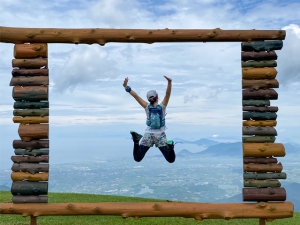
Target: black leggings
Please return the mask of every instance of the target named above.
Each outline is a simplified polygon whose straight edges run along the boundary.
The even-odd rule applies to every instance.
[[[149,149],[150,147],[142,145],[139,145],[139,143],[134,143],[133,156],[135,161],[139,162],[142,160]],[[169,163],[173,163],[174,162],[176,157],[175,154],[174,149],[169,148],[167,145],[165,146],[159,147],[160,151],[161,151],[165,158]]]

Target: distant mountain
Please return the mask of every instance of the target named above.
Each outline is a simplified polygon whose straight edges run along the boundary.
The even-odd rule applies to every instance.
[[[289,154],[300,153],[300,145],[296,143],[284,143],[284,145],[286,152],[287,156]]]
[[[178,138],[175,138],[174,141],[177,142],[189,144],[194,144],[200,146],[210,146],[215,145],[221,143],[213,140],[212,140],[204,138],[198,139],[200,140],[190,141]]]
[[[222,156],[241,156],[242,154],[242,143],[240,142],[235,142],[233,143],[220,143],[216,145],[210,146],[205,150],[200,152],[195,153],[195,154],[199,155],[203,155]]]

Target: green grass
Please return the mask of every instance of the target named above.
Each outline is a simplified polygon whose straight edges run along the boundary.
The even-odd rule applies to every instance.
[[[188,225],[198,224],[205,225],[209,224],[220,225],[246,225],[259,224],[258,219],[233,219],[228,221],[223,219],[213,220],[204,220],[200,223],[193,219],[161,217],[153,218],[141,218],[137,220],[133,218],[124,219],[119,216],[94,216],[50,216],[38,217],[37,221],[39,225],[69,225],[76,224],[85,225],[102,224],[109,225],[126,224],[165,225],[171,224]],[[79,202],[146,202],[163,201],[163,200],[129,197],[102,195],[83,194],[65,193],[49,193],[49,203]],[[19,215],[6,215],[0,215],[0,225],[28,225],[30,222],[30,217],[23,217]],[[271,223],[266,223],[272,225],[300,225],[300,213],[294,213],[293,218],[275,220]],[[0,203],[10,203],[12,197],[10,192],[6,191],[0,191]]]

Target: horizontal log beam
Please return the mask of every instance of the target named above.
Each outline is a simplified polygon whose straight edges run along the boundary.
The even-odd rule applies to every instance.
[[[49,124],[29,124],[25,125],[21,124],[19,126],[18,133],[22,141],[29,141],[39,139],[48,139],[49,137]]]
[[[82,29],[47,28],[26,28],[6,27],[0,26],[0,42],[9,43],[61,43],[84,44],[92,44],[97,43],[101,45],[104,45],[109,42],[142,43],[167,42],[236,42],[256,40],[284,40],[286,35],[285,30],[223,30],[219,28],[213,29],[157,29],[146,30],[144,29],[102,29],[98,28]]]
[[[259,112],[276,112],[278,111],[278,107],[276,106],[266,106],[262,107],[248,106],[244,106],[243,109],[243,111]]]
[[[243,126],[242,129],[242,134],[245,135],[253,135],[270,136],[277,136],[277,132],[275,128],[273,127],[259,127],[247,126]]]
[[[265,164],[272,163],[276,163],[278,162],[277,158],[271,158],[273,157],[268,158],[262,157],[243,157],[243,163],[245,164],[252,163]]]
[[[30,86],[24,87],[18,86],[14,86],[13,89],[13,94],[12,96],[15,101],[37,101],[48,100],[48,87],[40,86]]]
[[[255,51],[257,52],[262,51],[266,51],[268,52],[274,50],[278,50],[282,49],[283,45],[283,41],[281,40],[275,40],[271,41],[250,41],[241,43],[241,47],[242,51]]]
[[[245,143],[274,143],[276,139],[276,137],[274,136],[262,136],[257,135],[253,136],[243,136],[242,138],[242,142]]]
[[[242,61],[241,64],[242,68],[247,67],[261,68],[266,67],[275,67],[277,66],[277,62],[274,60],[267,60],[265,61],[248,61],[246,62]]]
[[[15,108],[13,109],[34,109],[49,108],[49,102],[15,102],[13,107]]]
[[[29,77],[12,77],[9,85],[12,86],[39,86],[43,85],[44,86],[49,85],[49,77],[47,76],[36,76],[32,77],[33,76]]]
[[[33,174],[25,172],[19,171],[21,172],[12,172],[11,175],[11,180],[14,181],[20,181],[27,180],[32,182],[47,181],[48,181],[49,177],[49,173],[48,172],[38,173]]]
[[[44,172],[49,172],[49,164],[41,163],[43,164],[37,163],[14,163],[11,168],[12,171],[17,172],[21,172],[19,171],[26,172],[32,174]]]
[[[21,110],[15,109],[17,110],[13,110],[13,115],[16,116],[49,116],[49,109],[25,109]],[[34,103],[35,104],[29,104],[27,105],[28,107],[35,106],[39,106]]]
[[[33,156],[29,156],[24,154],[25,155],[21,154],[23,155],[11,156],[11,160],[15,163],[48,163],[49,161],[49,155]],[[29,152],[28,149],[27,152]],[[48,153],[49,154],[49,150]]]
[[[25,196],[17,195],[13,195],[12,200],[13,203],[48,203],[48,198],[47,194],[46,196]]]
[[[14,195],[47,195],[48,193],[48,182],[39,182],[21,181],[15,181],[12,183],[11,192]]]
[[[275,172],[280,173],[283,169],[283,167],[281,163],[277,163],[263,164],[257,164],[252,163],[250,164],[244,164],[244,172],[256,172],[260,173]]]
[[[254,187],[259,188],[276,187],[281,187],[281,183],[277,180],[244,180],[244,187]]]
[[[32,44],[16,44],[14,47],[14,58],[18,59],[31,58],[38,58],[36,57],[47,58],[48,56],[48,52],[47,43],[36,43]]]
[[[242,68],[242,79],[251,79],[249,80],[256,79],[275,79],[275,78],[277,74],[277,70],[273,67],[266,67],[264,68]]]
[[[18,67],[20,69],[39,69],[43,67],[48,67],[48,59],[46,58],[35,58],[33,59],[13,59],[12,62],[12,67]]]
[[[254,89],[260,89],[275,88],[279,88],[279,83],[276,79],[258,80],[249,80],[243,79],[242,82],[242,87],[243,89],[247,88]]]
[[[245,173],[244,172],[243,177],[245,180],[252,179],[262,180],[271,179],[286,179],[287,177],[286,173]]]
[[[277,60],[277,55],[275,51],[265,52],[267,51],[262,51],[258,52],[241,52],[241,55],[242,61],[254,60],[254,61],[271,60]]]
[[[49,69],[45,68],[41,69],[13,69],[12,71],[12,75],[13,77],[24,76],[49,76]]]
[[[277,118],[277,114],[274,112],[254,112],[244,111],[243,114],[243,120],[276,120]]]
[[[243,100],[277,100],[278,98],[278,93],[273,89],[267,89],[265,90],[261,89],[257,90],[251,89],[244,89],[246,90],[242,90],[242,94]]]
[[[21,140],[14,140],[13,143],[13,147],[14,149],[18,148],[30,150],[35,149],[45,148],[49,148],[49,140],[34,140],[26,142]]]
[[[37,149],[30,150],[20,149],[15,149],[14,152],[16,155],[20,155],[25,156],[23,155],[34,156],[40,156],[49,155],[49,149],[41,149],[43,150]]]
[[[279,202],[269,203],[265,202],[255,203],[196,203],[174,202],[154,202],[134,203],[126,202],[116,203],[112,202],[102,203],[67,203],[37,204],[31,203],[30,207],[26,204],[0,203],[0,214],[20,214],[23,216],[51,216],[82,215],[119,215],[124,218],[133,217],[137,219],[143,217],[178,217],[193,218],[199,221],[206,219],[232,219],[255,218],[275,219],[292,217],[293,215],[294,205],[288,201],[286,202]]]
[[[243,196],[243,201],[285,201],[286,199],[286,191],[285,189],[280,187],[281,188],[243,188],[242,194]],[[277,208],[272,209],[275,210],[275,209]]]
[[[243,156],[246,157],[273,157],[271,156],[277,157],[281,157],[285,156],[285,149],[282,143],[243,143]]]
[[[49,123],[49,118],[48,116],[42,117],[30,116],[26,116],[28,117],[13,117],[13,121],[14,123],[29,124],[36,124],[45,123]]]
[[[262,126],[260,127],[270,126],[272,127],[277,125],[277,121],[275,120],[245,120],[247,121],[243,121],[243,126]]]
[[[258,106],[256,107],[263,106],[270,106],[270,100],[243,100],[242,103],[243,106]]]

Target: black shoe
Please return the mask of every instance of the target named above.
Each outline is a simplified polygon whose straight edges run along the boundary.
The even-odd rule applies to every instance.
[[[131,131],[130,132],[132,136],[132,138],[135,143],[140,141],[140,140],[143,136],[137,133],[138,132]]]

